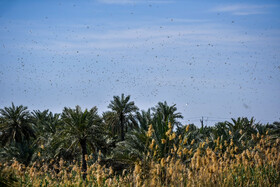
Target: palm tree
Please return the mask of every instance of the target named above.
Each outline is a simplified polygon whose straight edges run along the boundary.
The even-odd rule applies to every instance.
[[[60,123],[60,118],[59,120],[60,114],[54,114],[48,110],[41,111],[39,110],[34,110],[32,113],[34,123],[38,132],[36,132],[42,134],[49,133],[54,134],[59,123]]]
[[[6,145],[8,143],[21,143],[25,141],[30,141],[31,138],[35,138],[35,133],[34,129],[32,125],[32,122],[29,111],[26,109],[28,108],[21,105],[19,106],[15,106],[13,102],[11,107],[4,107],[4,109],[0,109],[0,136],[2,145]]]
[[[61,148],[60,139],[58,135],[57,131],[61,122],[60,118],[60,114],[54,114],[48,110],[41,111],[39,110],[34,110],[32,113],[33,118],[33,122],[36,127],[36,137],[37,137],[36,141],[37,145],[41,147],[43,146],[43,148],[39,149],[37,149],[37,152],[40,152],[41,158],[47,161],[49,161],[55,158],[59,155],[59,156],[62,155],[60,150],[58,150],[59,145]],[[63,160],[64,158],[65,160],[68,155],[64,153],[63,156]],[[33,156],[33,159],[38,158],[40,157]],[[34,154],[37,155],[39,154]]]
[[[133,101],[129,101],[130,99],[130,95],[129,95],[125,97],[123,93],[121,96],[122,97],[116,96],[112,97],[115,98],[111,102],[108,107],[109,108],[112,110],[115,121],[117,121],[118,122],[114,124],[117,124],[119,127],[120,131],[120,135],[121,141],[123,141],[125,136],[125,130],[128,131],[128,127],[130,126],[132,128],[133,123],[130,123],[130,119],[134,118],[133,117],[133,112],[136,112],[138,109],[135,105]]]
[[[263,128],[263,125],[257,124],[255,124],[255,122],[254,118],[249,119],[245,117],[238,117],[237,119],[231,118],[232,122],[226,121],[222,122],[218,122],[213,128],[212,131],[209,136],[212,148],[216,147],[215,146],[214,141],[215,140],[219,137],[221,142],[227,141],[228,142],[233,141],[234,145],[238,147],[240,152],[245,149],[253,145],[253,142],[249,140],[251,140],[251,135],[256,133]]]
[[[37,146],[36,144],[26,141],[23,142],[17,143],[15,143],[15,142],[5,146],[2,148],[0,148],[0,162],[9,162],[15,159],[19,162],[27,166],[28,165],[29,165],[32,160],[32,158],[35,154],[34,153],[36,152]]]
[[[243,116],[242,118],[238,117],[237,119],[233,119],[232,117],[232,123],[228,122],[227,121],[227,125],[232,132],[237,131],[242,130],[247,133],[248,136],[252,135],[251,134],[256,132],[255,127],[255,121],[253,117],[249,120],[246,116],[245,119]]]
[[[147,138],[146,131],[143,129],[134,129],[126,134],[126,138],[125,141],[118,142],[115,149],[113,150],[112,157],[113,160],[119,162],[126,164],[132,164],[136,162],[134,161],[140,160],[144,161],[145,157],[149,150],[149,149],[147,145],[149,138],[148,136]]]
[[[275,122],[277,121],[273,122],[272,127],[272,134],[278,134],[279,136],[280,132],[280,122]]]
[[[152,121],[152,116],[151,111],[149,108],[147,111],[141,110],[141,112],[136,112],[134,123],[138,123],[136,124],[142,129],[146,131],[148,130],[148,128]]]
[[[272,137],[272,139],[276,140],[277,139],[280,137],[280,122],[275,122],[277,121],[273,122],[273,124],[266,126],[269,128],[267,129],[269,133]]]
[[[121,130],[120,132],[119,123],[119,118],[117,113],[113,111],[105,111],[107,112],[103,112],[102,117],[104,121],[106,127],[110,133],[110,134],[114,139],[116,134],[117,135],[120,134]]]
[[[82,155],[82,170],[84,173],[83,178],[87,177],[86,176],[87,167],[86,160],[85,158],[88,153],[87,150],[87,144],[94,143],[90,141],[93,139],[93,136],[100,136],[100,134],[96,133],[102,122],[102,121],[98,114],[97,113],[97,109],[98,108],[94,107],[88,111],[87,109],[83,112],[79,106],[75,106],[77,107],[74,109],[69,108],[65,107],[62,113],[62,114],[61,118],[63,123],[62,126],[60,135],[62,139],[66,140],[71,142],[70,148],[74,146],[79,145],[81,149]]]
[[[164,102],[160,102],[154,107],[152,109],[155,115],[161,114],[162,116],[162,120],[165,122],[169,121],[173,126],[176,125],[177,127],[181,126],[180,122],[177,121],[177,119],[182,119],[183,117],[180,112],[176,112],[177,110],[176,104],[169,106],[166,101]]]

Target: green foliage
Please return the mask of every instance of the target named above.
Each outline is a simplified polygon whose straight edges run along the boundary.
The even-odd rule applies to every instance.
[[[167,102],[160,102],[154,107],[145,111],[143,110],[139,111],[130,97],[123,94],[120,96],[114,96],[108,107],[110,111],[104,112],[100,117],[97,112],[97,106],[83,111],[78,105],[74,109],[65,107],[61,114],[55,114],[47,110],[41,111],[36,109],[30,113],[24,105],[16,106],[12,103],[12,107],[5,107],[0,110],[0,138],[1,143],[0,152],[0,161],[9,163],[15,160],[27,166],[33,161],[51,163],[59,166],[62,158],[68,165],[74,160],[82,160],[82,170],[85,171],[87,166],[86,163],[87,156],[91,157],[90,163],[98,162],[108,166],[111,166],[118,172],[125,168],[132,168],[135,162],[142,161],[142,165],[145,165],[145,161],[165,159],[171,156],[175,158],[180,158],[185,165],[191,162],[190,158],[195,151],[202,150],[201,143],[208,142],[207,147],[215,151],[216,155],[227,152],[226,145],[233,143],[230,147],[236,149],[236,153],[240,153],[255,146],[262,136],[268,134],[272,145],[280,135],[280,122],[275,122],[272,124],[264,124],[256,123],[254,118],[239,118],[228,121],[220,122],[210,127],[203,127],[199,128],[192,124],[184,126],[178,121],[184,117],[177,110],[176,105],[168,105]],[[182,156],[178,153],[183,150],[188,151],[188,156]]]
[[[4,107],[4,109],[0,109],[0,133],[1,131],[0,137],[2,145],[4,145],[14,143],[20,143],[25,141],[29,141],[33,138],[35,138],[35,132],[32,123],[30,114],[26,107],[22,106],[23,105],[18,106],[14,106],[13,102],[11,107]]]
[[[5,147],[0,148],[0,160],[1,162],[5,162],[10,161],[15,159],[16,160],[26,165],[28,165],[32,160],[32,158],[37,148],[37,145],[35,144],[31,144],[30,142],[26,141],[25,142],[15,143],[13,143],[9,145],[3,146]]]
[[[109,122],[109,127],[110,125],[114,135],[116,132],[119,136],[121,141],[123,141],[125,137],[125,133],[133,129],[138,127],[133,123],[130,122],[133,120],[133,113],[137,111],[138,109],[135,105],[133,101],[128,101],[130,100],[130,96],[129,95],[125,97],[122,93],[121,97],[118,96],[114,96],[108,107],[112,110],[111,112],[106,115],[107,119],[106,121]]]

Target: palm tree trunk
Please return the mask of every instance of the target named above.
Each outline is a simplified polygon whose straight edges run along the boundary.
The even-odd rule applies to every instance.
[[[86,179],[87,166],[85,158],[85,154],[86,156],[87,154],[86,139],[80,139],[80,143],[82,150],[82,165],[83,179]]]
[[[120,116],[120,121],[121,125],[120,123],[121,127],[121,141],[124,141],[124,135],[125,137],[124,132],[124,121],[122,113]]]

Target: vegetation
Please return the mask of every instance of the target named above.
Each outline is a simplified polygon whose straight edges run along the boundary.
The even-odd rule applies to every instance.
[[[97,107],[83,110],[78,105],[73,109],[65,107],[61,114],[54,114],[48,110],[41,111],[37,110],[30,112],[23,106],[13,106],[0,109],[0,186],[217,186],[280,186],[280,123],[266,124],[256,123],[254,119],[240,118],[218,123],[211,127],[203,126],[199,128],[193,124],[183,125],[178,121],[184,117],[177,110],[176,105],[169,106],[166,102],[160,102],[154,107],[146,111],[138,109],[128,96],[115,96],[108,106],[110,111],[103,113],[101,117],[97,112]]]

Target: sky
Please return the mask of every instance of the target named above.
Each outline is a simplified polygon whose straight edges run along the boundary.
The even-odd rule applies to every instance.
[[[40,1],[0,0],[0,108],[13,104],[28,106],[29,110],[40,110],[49,109],[54,112],[61,112],[64,107],[73,107],[79,104],[83,109],[97,106],[100,114],[106,110],[114,95],[131,95],[131,99],[141,109],[145,110],[154,106],[159,102],[167,101],[169,105],[175,104],[184,117],[182,124],[194,123],[198,126],[203,115],[205,125],[212,125],[217,122],[239,117],[254,117],[257,122],[267,123],[280,120],[280,1],[272,0],[261,1],[213,0],[209,1],[165,0],[86,0],[82,1],[60,0]]]

